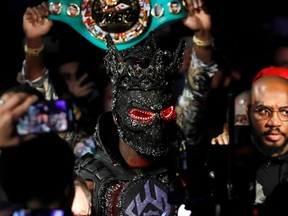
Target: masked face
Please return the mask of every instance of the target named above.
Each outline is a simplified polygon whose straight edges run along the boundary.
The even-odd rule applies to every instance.
[[[119,89],[114,96],[113,106],[112,109],[113,113],[116,118],[116,122],[120,138],[138,153],[142,155],[155,156],[161,156],[166,154],[169,146],[176,138],[177,131],[176,128],[176,114],[174,104],[173,105],[171,95],[161,91],[135,91],[137,90],[130,91]]]

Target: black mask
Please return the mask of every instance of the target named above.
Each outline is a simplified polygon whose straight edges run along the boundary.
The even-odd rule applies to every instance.
[[[137,152],[140,154],[155,156],[160,156],[167,153],[169,144],[175,140],[177,131],[176,128],[176,114],[174,104],[171,99],[171,97],[164,92],[158,91],[129,91],[120,89],[116,92],[113,109],[113,113],[116,118],[116,122],[119,134],[122,139]]]
[[[174,53],[157,49],[155,44],[154,33],[147,40],[144,46],[136,46],[119,53],[109,35],[107,38],[108,48],[108,53],[104,59],[106,70],[111,79],[114,86],[113,96],[112,111],[115,118],[120,138],[138,153],[143,155],[154,156],[162,156],[166,154],[168,150],[168,146],[175,141],[177,132],[176,127],[176,122],[175,101],[172,95],[172,88],[182,63],[183,50],[185,46],[184,41],[180,42],[176,52]]]

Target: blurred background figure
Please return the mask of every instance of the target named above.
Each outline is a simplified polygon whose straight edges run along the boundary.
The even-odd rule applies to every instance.
[[[0,156],[0,182],[9,202],[19,205],[21,208],[14,210],[17,211],[24,211],[46,212],[58,210],[63,213],[62,215],[72,216],[71,209],[74,196],[74,187],[73,183],[74,177],[74,165],[75,157],[67,142],[60,138],[57,134],[51,133],[46,133],[44,134],[40,134],[28,141],[26,141],[17,146],[3,149]]]
[[[249,125],[249,121],[247,113],[247,108],[249,100],[249,90],[246,90],[242,92],[235,97],[234,111],[235,113],[235,120],[234,118],[235,125]]]

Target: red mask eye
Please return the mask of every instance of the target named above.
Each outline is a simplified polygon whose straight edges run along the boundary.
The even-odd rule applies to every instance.
[[[162,111],[162,117],[167,121],[168,121],[172,120],[176,118],[176,114],[174,106],[171,106],[165,110]]]
[[[155,115],[155,113],[146,111],[144,111],[137,109],[131,109],[129,112],[130,117],[136,120],[141,121],[145,121],[147,122],[152,121],[152,120]]]

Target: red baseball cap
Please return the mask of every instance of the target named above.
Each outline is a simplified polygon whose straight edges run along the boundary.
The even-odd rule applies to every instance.
[[[256,74],[252,80],[252,84],[254,84],[256,80],[257,80],[261,77],[266,76],[278,76],[288,79],[288,68],[279,67],[269,66],[271,67],[267,67],[263,69]]]

